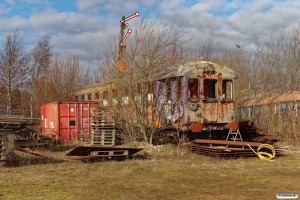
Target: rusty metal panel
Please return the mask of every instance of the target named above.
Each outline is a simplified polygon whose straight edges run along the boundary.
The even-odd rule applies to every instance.
[[[117,158],[119,157],[128,158],[137,153],[143,150],[142,148],[134,148],[114,147],[94,146],[79,146],[72,150],[66,155],[74,158],[72,159],[76,159],[84,161],[85,160],[96,160],[102,158],[102,159],[107,158]]]

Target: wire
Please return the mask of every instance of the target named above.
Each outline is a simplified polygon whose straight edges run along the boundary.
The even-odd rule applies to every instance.
[[[274,161],[272,159],[275,157],[276,153],[274,147],[268,144],[263,144],[258,147],[257,152],[248,144],[248,145],[253,152],[262,160]],[[272,152],[272,154],[267,152],[262,152],[264,151],[260,152],[260,151],[262,148],[266,148],[271,150]]]

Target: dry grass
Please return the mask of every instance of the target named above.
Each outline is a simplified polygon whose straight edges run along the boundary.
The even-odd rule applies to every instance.
[[[39,164],[33,165],[0,169],[0,199],[98,199],[106,199],[110,200],[117,199],[131,200],[138,199],[240,199],[276,199],[275,195],[279,192],[300,192],[300,154],[295,154],[285,157],[281,157],[272,162],[259,160],[258,158],[229,160],[217,159],[191,154],[183,149],[178,149],[168,145],[154,148],[145,148],[149,155],[149,160],[130,160],[122,162],[114,162],[84,163],[77,161],[70,161],[63,156],[67,151],[44,151],[48,158],[36,159],[34,163],[29,157],[23,159],[22,164],[27,164],[30,159],[32,164]]]

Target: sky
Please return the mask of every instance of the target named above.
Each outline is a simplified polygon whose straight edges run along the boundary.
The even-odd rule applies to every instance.
[[[102,54],[108,44],[118,39],[120,30],[120,21],[123,15],[127,17],[138,11],[141,16],[128,21],[129,27],[134,31],[135,26],[143,16],[152,19],[157,19],[163,22],[180,27],[185,31],[193,35],[193,48],[198,49],[207,41],[211,38],[215,41],[216,46],[215,51],[221,52],[235,49],[237,43],[244,49],[253,48],[256,42],[263,42],[268,40],[271,35],[276,36],[284,29],[288,31],[298,27],[300,24],[300,0],[183,0],[146,0],[142,1],[136,0],[23,0],[0,0],[0,41],[2,45],[6,36],[17,29],[21,31],[25,47],[29,49],[36,45],[39,40],[44,37],[50,37],[50,43],[54,50],[58,52],[74,52],[78,53],[86,65],[94,65],[96,60],[97,56]]]

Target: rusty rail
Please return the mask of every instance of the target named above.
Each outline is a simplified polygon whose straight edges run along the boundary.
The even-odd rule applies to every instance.
[[[31,154],[37,156],[43,156],[43,155],[32,150],[28,148],[24,148],[19,146],[15,146],[14,149],[19,151]]]

